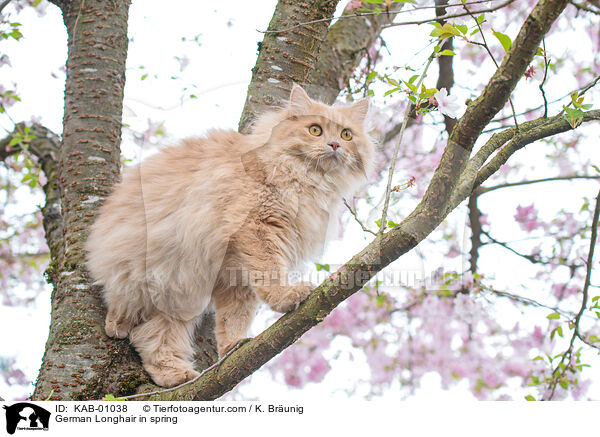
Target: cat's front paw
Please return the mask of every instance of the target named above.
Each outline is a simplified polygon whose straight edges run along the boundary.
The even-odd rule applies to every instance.
[[[269,306],[275,311],[286,313],[295,309],[296,309],[301,302],[307,298],[314,288],[314,285],[306,282],[300,282],[288,288],[282,297],[274,304]]]
[[[127,337],[133,325],[128,321],[124,319],[117,316],[115,312],[109,310],[105,320],[105,330],[106,334],[110,337],[122,339]]]
[[[158,363],[156,364],[145,364],[144,367],[151,377],[155,384],[164,387],[171,387],[179,385],[198,376],[199,372],[195,371],[190,365],[184,365],[178,366],[173,363],[169,364]]]

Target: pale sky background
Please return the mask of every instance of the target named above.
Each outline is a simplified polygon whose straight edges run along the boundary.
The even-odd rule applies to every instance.
[[[133,0],[129,23],[131,41],[129,46],[127,81],[124,104],[124,123],[138,130],[145,129],[148,119],[164,121],[169,138],[175,139],[201,134],[211,127],[236,128],[245,100],[247,87],[256,58],[257,43],[264,37],[256,29],[267,29],[276,0],[218,2],[173,1]],[[58,8],[50,6],[42,18],[28,8],[15,19],[22,23],[24,37],[20,42],[2,41],[2,51],[11,57],[12,68],[0,68],[0,82],[8,88],[11,82],[18,82],[18,93],[24,103],[8,110],[15,121],[37,116],[48,127],[58,133],[62,131],[64,76],[61,69],[66,59],[66,34]],[[25,308],[0,306],[0,330],[3,334],[0,356],[17,356],[17,366],[35,380],[40,365],[50,319],[49,292],[40,294],[35,304]],[[321,384],[309,384],[298,390],[273,381],[271,372],[258,371],[240,391],[248,397],[263,397],[265,392],[277,399],[299,400],[348,397],[343,390],[335,391],[331,388],[349,386],[354,380],[368,380],[369,370],[365,360],[351,362],[332,361],[332,369]],[[422,44],[430,27],[395,27],[383,35],[397,65],[418,65],[430,52],[412,44]],[[496,272],[498,287],[508,284],[531,284],[531,269],[501,249],[489,247],[483,250],[480,265],[482,271]],[[507,232],[518,228],[513,218],[516,205],[515,192],[500,192],[480,198],[481,210],[494,214],[494,222],[502,223]],[[549,190],[547,186],[534,186],[526,188],[529,199],[548,198],[548,203],[536,203],[542,217],[553,213],[557,201],[567,210],[578,210],[582,200],[557,184],[557,189]],[[447,391],[440,390],[439,376],[431,374],[425,377],[414,399],[467,400],[475,398],[469,393],[466,381]],[[357,225],[350,221],[344,241],[333,243],[324,260],[331,264],[341,263],[364,246],[366,241]],[[523,317],[508,303],[500,302],[496,310],[508,327]],[[129,134],[124,132],[124,154],[135,162],[147,153],[133,145]],[[431,257],[432,271],[443,264],[446,271],[459,269],[463,259],[448,261],[438,254]],[[406,256],[397,264],[402,270],[428,271],[415,256]],[[264,307],[252,328],[255,335],[274,319],[272,314]],[[464,205],[450,217],[461,234],[467,224]],[[563,81],[551,88],[554,98],[563,95],[577,85]],[[7,388],[0,380],[0,394],[9,399],[23,394],[14,388]],[[581,182],[577,187],[584,187],[591,198],[597,191],[597,182]],[[558,41],[552,49],[590,51],[590,47],[571,47],[565,39],[563,48]],[[600,362],[596,359],[595,366],[586,376],[600,382]],[[538,159],[534,146],[519,153],[522,158]],[[184,86],[199,98],[180,101]],[[589,391],[589,397],[600,399],[600,384],[596,383]],[[176,58],[189,58],[189,65],[181,73]],[[15,325],[28,327],[18,337],[5,334],[15,331]],[[410,170],[399,169],[398,182],[409,178]],[[457,88],[454,92],[463,101],[469,95]],[[489,78],[492,69],[483,67],[479,74]],[[393,387],[384,396],[392,400],[397,397]],[[29,202],[28,210],[43,202],[40,198]],[[12,130],[6,119],[0,117],[0,126]],[[435,138],[437,126],[424,135]],[[335,339],[333,344],[345,347],[343,339]],[[521,322],[535,325],[536,317]],[[523,94],[516,101],[526,100],[530,96]],[[366,394],[359,389],[354,396]],[[542,318],[547,314],[545,310],[538,314]],[[182,78],[171,80],[173,74]],[[197,35],[199,44],[192,42]]]

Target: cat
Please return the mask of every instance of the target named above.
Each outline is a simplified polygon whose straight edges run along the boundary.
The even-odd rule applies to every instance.
[[[103,286],[103,296],[107,309],[105,328],[108,337],[128,338],[139,354],[145,369],[157,385],[168,387],[178,385],[199,375],[193,368],[191,336],[198,318],[213,304],[216,314],[216,337],[220,358],[245,337],[260,299],[277,312],[289,312],[308,296],[314,286],[304,282],[287,284],[287,275],[291,269],[317,255],[326,238],[326,232],[341,204],[342,199],[366,181],[373,162],[374,145],[364,124],[370,103],[366,98],[347,106],[330,106],[311,99],[301,86],[294,84],[286,106],[258,117],[247,136],[234,131],[213,130],[204,138],[186,139],[178,145],[165,148],[136,166],[125,170],[123,178],[102,206],[86,243],[88,269],[95,283]]]

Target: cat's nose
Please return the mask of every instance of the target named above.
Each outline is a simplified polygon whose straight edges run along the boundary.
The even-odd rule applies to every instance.
[[[338,149],[336,148],[339,148],[339,143],[334,141],[330,141],[328,144],[334,151]]]

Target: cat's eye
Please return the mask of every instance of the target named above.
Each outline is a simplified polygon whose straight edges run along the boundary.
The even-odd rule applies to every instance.
[[[322,128],[318,125],[316,124],[309,126],[309,133],[314,136],[321,136],[322,132]]]
[[[351,130],[346,128],[347,129],[343,129],[341,133],[341,138],[345,140],[346,141],[350,141],[352,138],[352,134]]]

